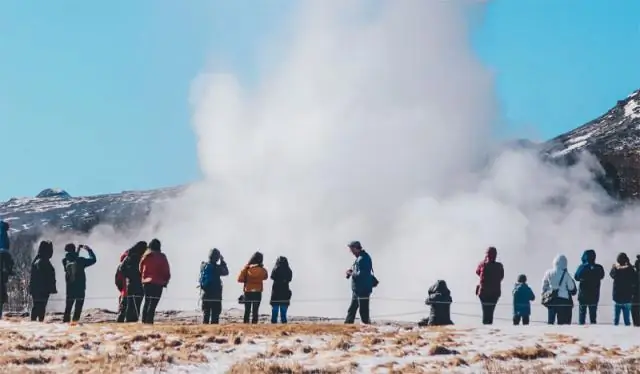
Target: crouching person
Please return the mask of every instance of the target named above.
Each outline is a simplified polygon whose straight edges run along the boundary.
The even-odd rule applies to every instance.
[[[428,297],[425,302],[426,305],[430,306],[430,314],[428,318],[424,319],[417,324],[420,326],[436,326],[453,325],[450,316],[450,306],[452,302],[451,294],[444,280],[439,280],[428,290]]]
[[[37,254],[32,263],[30,276],[29,291],[33,300],[33,304],[31,312],[31,321],[43,321],[46,313],[46,308],[51,294],[57,294],[55,270],[50,260],[53,254],[53,245],[51,241],[41,241],[38,250]]]
[[[522,320],[522,325],[529,325],[531,312],[531,302],[535,300],[535,296],[532,290],[528,285],[526,275],[522,274],[518,276],[517,281],[512,292],[513,294],[513,325],[519,325]]]

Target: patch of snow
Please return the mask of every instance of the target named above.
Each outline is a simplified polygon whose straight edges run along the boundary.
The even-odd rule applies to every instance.
[[[571,138],[566,141],[566,143],[572,144],[574,143],[578,143],[584,141],[585,141],[591,137],[595,132],[596,131],[592,131],[588,133],[583,135]]]
[[[625,116],[632,118],[640,118],[640,105],[638,101],[636,100],[631,100],[626,104],[624,108]]]
[[[588,141],[584,140],[583,140],[581,141],[573,144],[569,146],[563,150],[556,152],[551,155],[551,157],[555,157],[554,158],[563,156],[571,152],[576,149],[578,149],[586,145]]]

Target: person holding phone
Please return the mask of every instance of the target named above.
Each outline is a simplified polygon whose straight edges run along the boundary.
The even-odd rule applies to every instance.
[[[79,321],[82,311],[85,299],[86,289],[86,276],[85,269],[95,264],[97,261],[94,251],[87,245],[81,244],[76,248],[75,244],[70,243],[65,246],[65,256],[62,261],[65,272],[66,292],[66,303],[63,318],[63,323],[67,323],[71,322],[75,324]],[[83,249],[87,250],[89,258],[82,257],[78,254]],[[73,308],[73,316],[70,315]]]

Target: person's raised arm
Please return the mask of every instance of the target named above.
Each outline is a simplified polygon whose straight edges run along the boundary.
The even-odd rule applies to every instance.
[[[88,254],[89,258],[83,258],[84,260],[84,267],[89,267],[93,265],[97,262],[97,259],[94,250],[89,247],[85,245],[82,247],[85,248]]]
[[[221,276],[228,276],[229,274],[229,270],[226,262],[225,262],[222,258],[219,266],[218,264],[218,274]]]

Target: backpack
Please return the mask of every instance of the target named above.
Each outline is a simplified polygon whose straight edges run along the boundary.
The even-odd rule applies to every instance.
[[[203,290],[207,288],[209,285],[211,280],[212,274],[212,267],[208,265],[210,264],[207,262],[202,262],[200,268],[199,284],[199,288],[203,289]]]
[[[126,280],[123,271],[122,266],[124,262],[123,260],[123,262],[119,264],[116,270],[115,275],[115,284],[118,290],[121,291],[125,288],[126,284]]]
[[[68,260],[65,266],[65,278],[67,283],[73,283],[76,281],[79,268],[79,263],[75,260]]]

